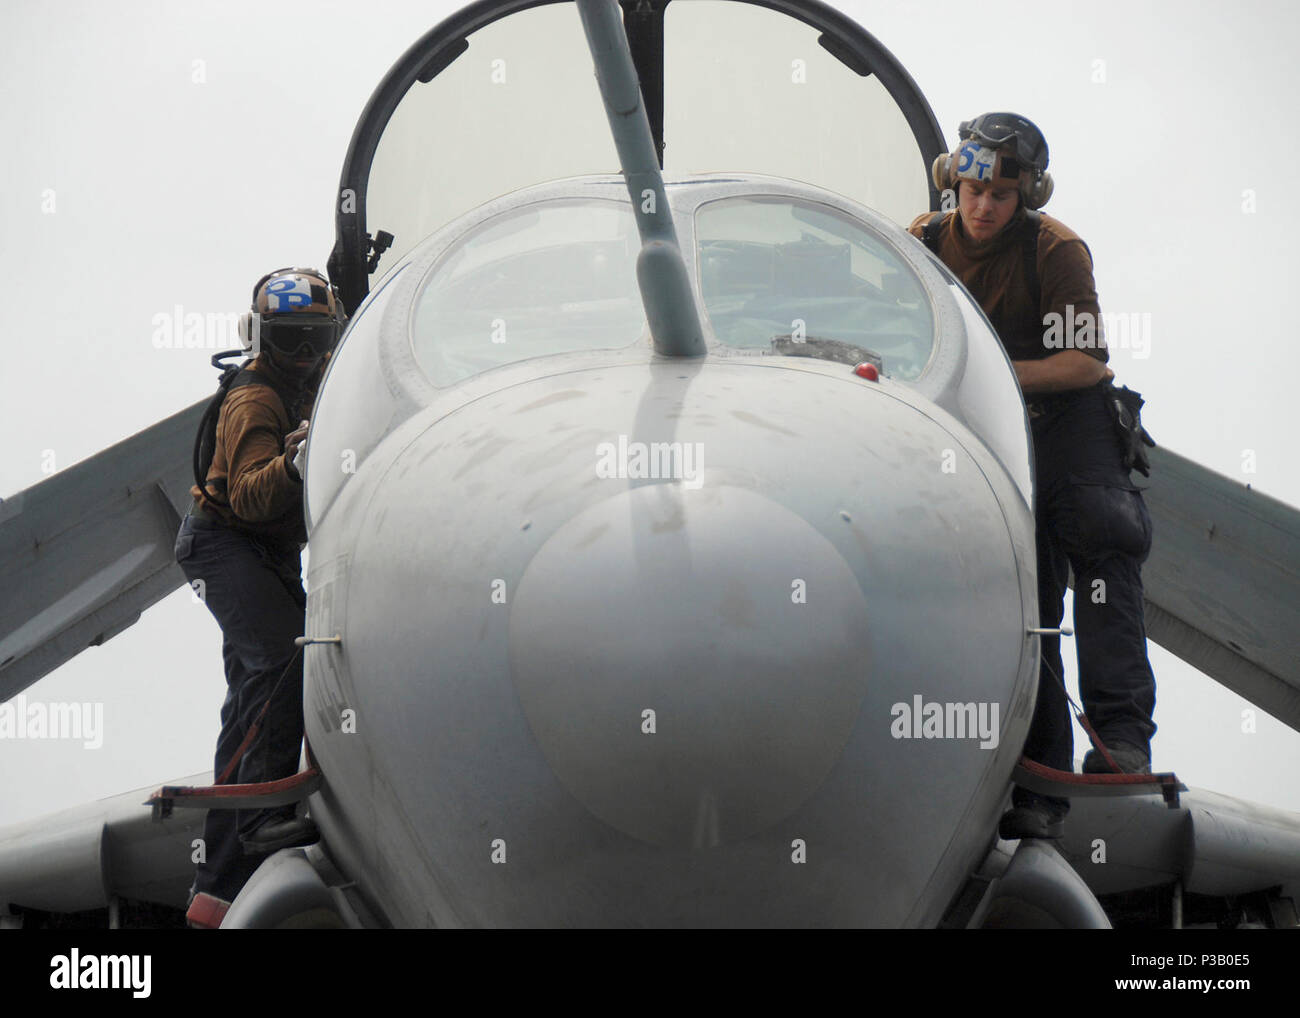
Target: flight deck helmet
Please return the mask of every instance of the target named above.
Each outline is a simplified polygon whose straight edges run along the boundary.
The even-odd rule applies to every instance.
[[[344,322],[341,302],[326,276],[317,269],[290,267],[276,270],[263,276],[254,287],[250,309],[241,318],[239,325],[240,338],[246,351],[259,350],[264,345],[290,359],[318,358],[334,348],[341,334]]]
[[[1046,170],[1048,163],[1048,146],[1040,130],[1028,119],[1014,113],[985,113],[960,125],[958,131],[960,142],[954,152],[937,157],[932,166],[932,176],[936,187],[941,190],[953,187],[962,179],[1016,185],[1026,208],[1037,209],[1046,204],[1053,191],[1052,177]]]

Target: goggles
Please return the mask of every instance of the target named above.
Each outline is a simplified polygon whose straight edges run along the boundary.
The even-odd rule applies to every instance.
[[[283,355],[295,359],[319,358],[334,348],[340,335],[340,324],[332,318],[325,316],[296,314],[292,315],[263,315],[258,329],[261,341]]]
[[[1040,172],[1046,168],[1048,161],[1048,149],[1045,139],[1037,127],[1023,117],[1008,113],[990,113],[961,123],[958,130],[959,136],[963,140],[972,138],[995,150],[1013,145],[1019,161]]]

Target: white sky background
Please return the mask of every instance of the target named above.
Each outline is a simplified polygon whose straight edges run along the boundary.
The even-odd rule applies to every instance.
[[[455,8],[446,2],[274,3],[10,2],[0,7],[0,209],[5,227],[0,272],[6,294],[0,379],[0,494],[11,495],[43,479],[45,449],[65,468],[213,392],[209,350],[157,350],[151,343],[153,316],[177,305],[199,313],[243,310],[256,277],[281,264],[323,265],[333,242],[333,197],[353,124],[382,75],[411,43]],[[950,144],[959,121],[991,109],[1014,109],[1036,121],[1048,137],[1057,192],[1046,209],[1085,237],[1093,253],[1102,308],[1152,315],[1151,356],[1113,351],[1117,380],[1145,393],[1147,426],[1163,445],[1294,505],[1300,505],[1292,309],[1299,219],[1295,201],[1298,13],[1289,3],[1096,2],[1064,7],[1039,2],[999,6],[919,0],[911,3],[839,3],[892,51],[926,93]],[[0,825],[209,768],[224,688],[218,627],[183,587],[102,648],[89,649],[27,691],[29,699],[104,703],[104,748],[54,741],[0,740]],[[1155,763],[1196,786],[1300,811],[1300,735],[1261,714],[1256,735],[1241,732],[1241,700],[1151,644],[1158,691]],[[55,191],[55,214],[41,212],[45,189]],[[1255,451],[1256,473],[1243,473],[1244,450]],[[1257,214],[1242,212],[1247,189],[1254,190]],[[195,60],[204,60],[205,83],[192,82]],[[472,160],[472,151],[449,151],[438,158]]]

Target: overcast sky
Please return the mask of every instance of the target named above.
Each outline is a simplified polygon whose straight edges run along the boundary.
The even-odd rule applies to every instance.
[[[332,197],[357,115],[384,73],[411,43],[455,8],[443,2],[80,3],[9,0],[0,9],[0,137],[4,141],[0,273],[7,294],[0,379],[0,494],[11,495],[84,458],[211,393],[215,379],[206,350],[158,350],[151,341],[155,316],[180,306],[201,312],[242,310],[254,279],[277,265],[323,265],[333,242]],[[1147,426],[1164,446],[1294,505],[1300,505],[1300,464],[1295,450],[1297,353],[1290,316],[1296,285],[1296,121],[1298,16],[1290,3],[1131,2],[989,5],[920,1],[840,4],[900,59],[926,94],[950,143],[959,121],[991,109],[1015,109],[1039,123],[1049,142],[1057,192],[1046,209],[1080,234],[1092,249],[1102,309],[1151,314],[1150,356],[1114,350],[1115,380],[1145,393]],[[27,691],[29,699],[104,703],[105,742],[95,751],[69,742],[0,740],[0,825],[209,768],[224,687],[218,627],[183,587],[103,647],[86,651]],[[1263,715],[1254,734],[1241,732],[1242,701],[1152,644],[1158,691],[1154,766],[1177,771],[1188,784],[1300,811],[1300,735]],[[472,160],[473,152],[441,151],[440,160]]]

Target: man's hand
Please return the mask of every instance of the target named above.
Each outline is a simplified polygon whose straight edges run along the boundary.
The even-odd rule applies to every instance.
[[[1067,350],[1039,360],[1012,361],[1024,396],[1038,395],[1091,387],[1101,381],[1113,379],[1115,373],[1102,362],[1079,350]]]
[[[290,471],[297,477],[299,473],[293,465],[300,446],[305,440],[308,432],[309,422],[305,420],[300,421],[299,427],[285,436],[285,450]]]

